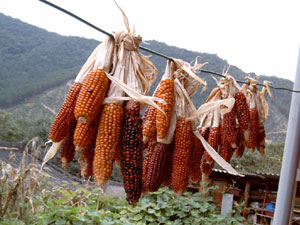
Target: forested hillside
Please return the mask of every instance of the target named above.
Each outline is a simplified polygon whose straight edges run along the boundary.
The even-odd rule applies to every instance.
[[[67,81],[72,81],[91,52],[99,43],[98,41],[76,37],[69,37],[58,35],[1,14],[0,13],[0,108],[12,112],[15,118],[20,119],[24,117],[30,121],[37,120],[44,121],[42,120],[50,121],[63,102],[65,94],[69,88]],[[273,140],[283,140],[285,135],[288,117],[291,94],[286,91],[276,91],[276,98],[273,100],[269,100],[270,110],[270,117],[266,125],[268,134],[266,139]],[[208,62],[204,69],[221,73],[224,68],[228,66],[228,62],[214,54],[210,54],[191,51],[151,40],[146,47],[172,57],[183,59],[185,61],[190,62],[199,56],[198,62]],[[199,91],[194,98],[195,105],[198,107],[205,100],[211,89],[215,87],[216,83],[209,74],[201,73],[198,75],[208,82],[208,88],[206,92],[200,96]],[[293,85],[291,81],[275,77],[260,76],[260,81],[267,80],[272,81],[275,87],[283,87],[292,88]],[[160,57],[152,55],[151,59],[162,75],[165,69],[166,60]],[[237,67],[231,65],[229,72],[238,80],[245,80],[246,73]],[[152,89],[152,93],[160,79],[159,77]]]

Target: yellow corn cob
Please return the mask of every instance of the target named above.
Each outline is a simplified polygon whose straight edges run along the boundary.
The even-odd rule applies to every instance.
[[[96,183],[101,187],[105,187],[104,186],[111,175],[114,161],[116,157],[117,152],[117,148],[119,145],[121,134],[123,115],[124,111],[121,105],[116,103],[111,103],[109,104],[105,104],[102,111],[98,128],[96,143],[96,147],[93,166],[94,175]]]
[[[166,101],[166,104],[161,103],[157,103],[160,108],[164,111],[166,115],[164,115],[161,111],[157,110],[156,117],[156,123],[157,137],[161,139],[165,138],[167,135],[173,110],[174,104],[174,80],[168,78],[163,80],[162,80],[159,87],[157,91],[157,97],[158,97]]]
[[[104,71],[98,69],[90,72],[87,76],[84,81],[84,83],[81,89],[75,105],[75,118],[83,123],[88,123],[92,121],[96,117],[100,110],[103,101],[109,86],[109,80],[106,75]]]
[[[74,117],[74,111],[76,100],[82,86],[82,85],[83,84],[75,82],[70,89],[60,110],[56,116],[51,126],[49,134],[49,139],[53,141],[54,142],[58,142],[62,140],[66,135],[68,131],[68,129],[70,125],[75,118]]]
[[[174,137],[175,138],[174,143],[174,148],[172,160],[172,181],[171,181],[174,192],[180,195],[181,194],[185,191],[188,184],[188,167],[190,159],[191,149],[191,125],[190,121],[183,119],[179,119],[177,122]]]

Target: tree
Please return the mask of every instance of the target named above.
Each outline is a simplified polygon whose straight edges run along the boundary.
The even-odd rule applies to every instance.
[[[5,111],[0,109],[0,140],[5,141],[19,141],[23,139],[24,135],[23,131],[22,130],[16,123],[12,118],[12,115],[9,113]]]

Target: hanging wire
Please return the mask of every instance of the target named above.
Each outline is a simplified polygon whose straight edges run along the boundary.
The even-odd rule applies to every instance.
[[[65,9],[61,8],[61,7],[54,4],[46,0],[38,0],[54,8],[67,14],[76,19],[89,26],[98,31],[111,37],[112,38],[114,38],[113,34],[110,33],[94,25],[78,16]],[[168,60],[172,60],[172,61],[174,60],[170,57],[161,53],[155,51],[142,46],[139,46],[139,49],[143,50],[147,52],[151,53],[166,59]],[[223,74],[207,70],[205,70],[201,69],[201,72],[209,74],[216,75],[222,77],[226,77]],[[273,89],[278,90],[285,90],[291,92],[300,93],[300,91],[287,88],[277,87],[272,87]],[[248,82],[236,80],[239,83],[246,83]],[[265,85],[257,83],[258,86],[265,86]]]

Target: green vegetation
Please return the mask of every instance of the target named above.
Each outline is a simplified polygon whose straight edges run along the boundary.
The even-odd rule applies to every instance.
[[[36,161],[31,161],[30,165],[25,165],[26,153],[18,169],[13,168],[9,165],[0,161],[0,195],[1,199],[0,206],[0,224],[34,224],[38,225],[59,224],[72,224],[76,225],[99,224],[116,224],[123,225],[138,224],[142,225],[151,224],[199,224],[208,225],[212,224],[221,225],[231,225],[240,224],[244,219],[241,215],[243,204],[235,207],[231,213],[233,217],[218,215],[219,209],[214,205],[211,197],[202,198],[200,193],[186,193],[182,196],[178,196],[172,191],[167,188],[162,188],[156,192],[143,195],[135,207],[129,206],[124,197],[111,196],[102,194],[98,188],[89,186],[72,189],[68,187],[55,187],[48,181],[46,172],[41,173],[37,172],[40,166]],[[209,191],[214,188],[206,188]]]

